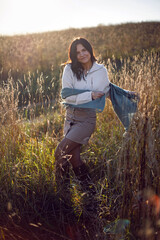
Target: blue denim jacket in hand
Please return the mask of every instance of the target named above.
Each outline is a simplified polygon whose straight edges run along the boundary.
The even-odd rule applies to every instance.
[[[110,83],[110,97],[112,104],[114,110],[118,117],[122,123],[126,131],[127,131],[130,125],[133,116],[136,112],[137,110],[138,100],[135,95],[123,89],[112,83]],[[90,108],[94,109],[98,112],[102,112],[105,106],[105,95],[95,100],[83,104],[79,104],[75,105],[73,104],[63,103],[67,106],[70,106],[76,108]],[[64,99],[72,95],[76,95],[91,90],[87,90],[68,88],[63,88],[61,92],[61,95],[63,99]]]

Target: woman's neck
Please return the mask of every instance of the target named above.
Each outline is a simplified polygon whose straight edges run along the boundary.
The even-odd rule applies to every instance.
[[[90,70],[93,64],[91,63],[93,62],[89,62],[87,63],[82,65],[84,70],[85,72],[86,70],[86,72]]]

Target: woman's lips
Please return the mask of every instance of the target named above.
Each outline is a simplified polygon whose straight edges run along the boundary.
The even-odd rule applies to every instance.
[[[87,59],[87,57],[84,57],[80,59],[82,60],[82,61]]]

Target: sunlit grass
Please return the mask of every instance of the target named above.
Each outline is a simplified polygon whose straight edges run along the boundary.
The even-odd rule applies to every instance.
[[[109,235],[102,231],[106,225],[116,219],[128,219],[130,222],[130,229],[128,235],[141,239],[144,231],[148,240],[147,229],[148,223],[152,230],[149,236],[154,237],[159,230],[159,212],[155,215],[153,202],[151,202],[152,197],[160,195],[159,181],[160,169],[159,165],[160,147],[160,142],[159,138],[160,134],[160,85],[159,81],[160,69],[159,55],[155,54],[149,54],[145,51],[143,56],[135,56],[132,60],[128,58],[123,60],[123,67],[121,71],[117,71],[115,62],[108,60],[107,67],[110,81],[126,89],[138,92],[140,96],[138,111],[133,121],[127,137],[123,137],[124,129],[114,112],[110,101],[107,99],[105,110],[97,116],[97,128],[90,140],[89,145],[84,147],[81,156],[82,158],[90,168],[94,183],[98,191],[97,198],[100,204],[100,214],[96,221],[91,222],[92,228],[84,224],[82,216],[85,211],[83,207],[83,198],[80,193],[78,184],[72,171],[71,172],[71,200],[75,222],[80,225],[85,233],[85,239],[91,239],[96,233],[96,239],[118,239],[119,235],[113,234]],[[58,105],[51,108],[50,104],[36,112],[37,99],[32,99],[32,114],[29,118],[23,114],[23,108],[18,108],[19,94],[19,90],[18,86],[10,75],[4,87],[0,89],[0,156],[1,160],[0,165],[0,207],[1,215],[10,216],[14,222],[17,215],[16,221],[26,218],[29,221],[38,221],[50,224],[53,219],[65,227],[64,222],[69,221],[63,208],[59,209],[59,199],[56,191],[55,174],[55,165],[54,152],[58,142],[62,139],[63,133],[63,125],[65,112],[58,98]],[[43,107],[43,92],[39,90],[39,99]],[[39,89],[42,89],[41,84],[39,81]],[[49,93],[46,97],[50,100]],[[32,96],[28,90],[28,96]],[[27,88],[32,89],[30,85]],[[33,84],[30,80],[29,84]]]

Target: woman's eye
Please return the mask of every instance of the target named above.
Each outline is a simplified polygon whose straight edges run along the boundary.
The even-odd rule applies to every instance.
[[[77,56],[81,54],[82,53],[86,52],[88,50],[85,49],[83,49],[79,52],[77,52]]]

